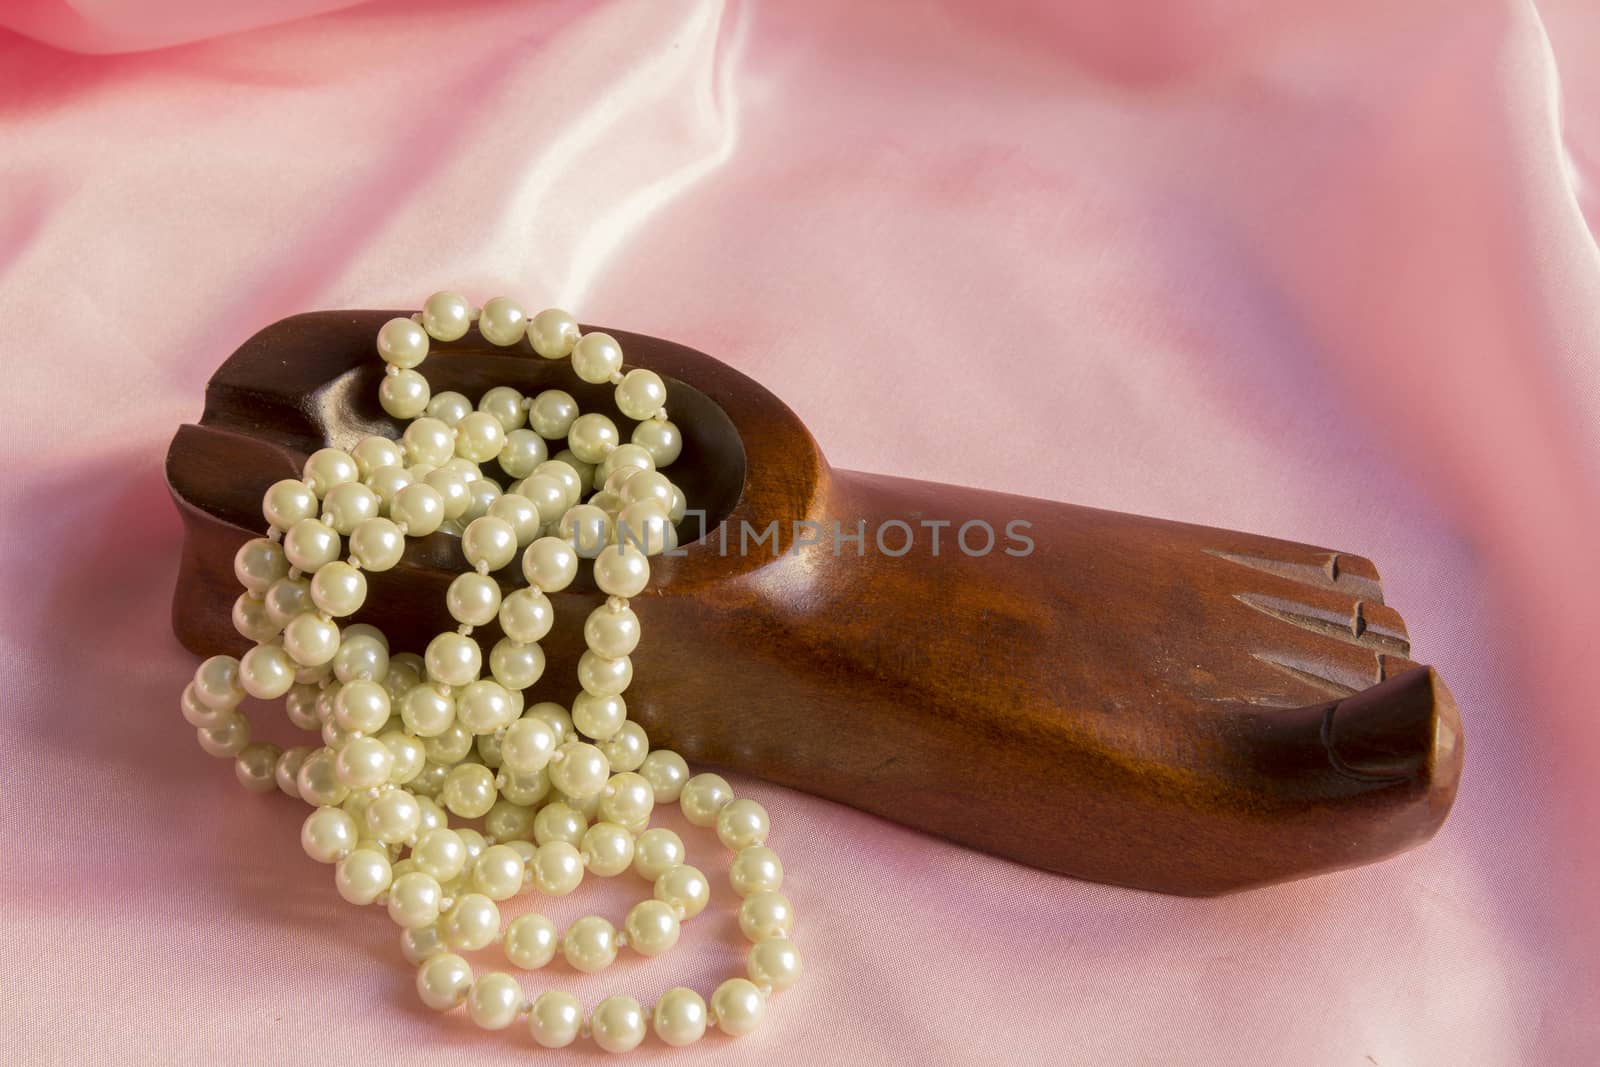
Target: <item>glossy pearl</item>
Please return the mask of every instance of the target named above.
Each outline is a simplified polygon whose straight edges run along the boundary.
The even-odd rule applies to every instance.
[[[357,526],[352,532],[349,542],[350,554],[365,570],[379,572],[391,569],[398,563],[404,553],[404,537],[395,523],[389,519],[380,517],[367,520]]]
[[[455,703],[447,691],[441,692],[441,688],[434,685],[419,685],[407,693],[400,706],[401,717],[407,729],[421,737],[432,737],[441,734],[455,723]]]
[[[653,883],[669,870],[684,863],[686,856],[686,848],[681,838],[673,831],[664,827],[654,827],[636,837],[634,852],[633,868],[639,876]]]
[[[424,657],[429,677],[448,686],[466,686],[477,678],[482,666],[481,650],[476,641],[461,634],[447,632],[437,635],[427,646]]]
[[[542,524],[548,524],[559,520],[568,508],[569,494],[564,482],[553,473],[536,471],[519,483],[518,492],[533,504]]]
[[[522,566],[525,577],[533,587],[547,593],[564,590],[577,574],[578,557],[570,544],[556,537],[545,537],[534,541],[524,552]]]
[[[626,720],[627,712],[626,703],[620,695],[597,695],[591,691],[585,691],[574,697],[571,715],[574,726],[582,734],[597,741],[605,741],[616,735]]]
[[[592,384],[604,383],[620,370],[623,360],[622,348],[608,333],[596,332],[582,336],[572,350],[571,357],[574,372],[583,380]]]
[[[299,521],[285,533],[283,550],[289,562],[302,571],[310,573],[338,558],[341,544],[339,536],[331,527],[316,519],[307,519]]]
[[[506,431],[498,418],[489,412],[473,411],[463,417],[457,426],[457,436],[455,444],[456,454],[477,463],[486,462],[498,456],[505,443]]]
[[[581,882],[584,870],[580,853],[573,845],[565,841],[554,841],[540,845],[531,868],[537,886],[541,893],[551,896],[563,896],[575,890]]]
[[[560,1048],[570,1045],[578,1037],[583,1021],[582,1007],[578,1000],[569,993],[553,990],[541,994],[534,1002],[529,1015],[530,1034],[539,1045],[546,1048]]]
[[[749,1033],[757,1027],[765,1015],[766,1002],[759,989],[747,979],[733,978],[722,983],[714,992],[710,1002],[710,1011],[719,1028],[730,1035],[737,1036]]]
[[[608,822],[598,822],[584,832],[581,839],[580,853],[587,870],[600,877],[611,877],[626,871],[633,862],[635,849],[633,836],[622,826]]]
[[[429,296],[422,308],[422,326],[433,339],[446,342],[458,340],[466,334],[471,322],[471,308],[467,300],[459,294],[449,291],[440,291]]]
[[[276,645],[259,645],[245,653],[241,660],[239,678],[241,686],[248,694],[259,699],[271,700],[283,696],[295,682],[295,664],[283,647]]]
[[[310,487],[299,479],[283,479],[273,484],[263,497],[262,513],[269,526],[285,531],[300,520],[316,517],[318,513],[318,500]]]
[[[623,381],[616,386],[615,397],[618,408],[625,417],[638,421],[650,419],[666,405],[666,386],[658,374],[642,368],[635,368],[623,376]]]
[[[417,863],[419,870],[432,876],[443,884],[456,879],[464,871],[468,858],[466,844],[455,830],[437,827],[420,835],[412,852],[412,857]]]
[[[629,441],[646,449],[654,460],[657,468],[666,468],[680,457],[683,444],[682,436],[677,426],[669,420],[651,419],[636,424]]]
[[[752,845],[739,850],[729,870],[730,883],[735,892],[741,896],[778,890],[782,886],[784,873],[781,862],[775,852],[761,845]]]
[[[459,956],[452,953],[439,953],[428,958],[419,969],[416,983],[419,997],[426,1006],[438,1011],[447,1011],[456,1007],[465,1001],[473,985],[473,975],[470,965]]]
[[[516,851],[504,845],[496,845],[487,849],[477,859],[473,868],[473,881],[476,888],[491,899],[497,901],[507,900],[519,893],[523,886],[525,871],[523,861]]]
[[[412,420],[402,435],[402,445],[411,465],[426,464],[437,468],[454,457],[454,436],[449,425],[436,417],[427,416]]]
[[[620,444],[620,435],[613,421],[603,414],[593,412],[580,415],[573,421],[567,435],[568,448],[584,463],[597,464],[604,460],[607,454]]]
[[[542,437],[548,440],[557,440],[567,437],[574,422],[580,414],[579,406],[571,394],[559,389],[541,391],[533,400],[528,411],[529,426]]]
[[[458,695],[456,701],[456,715],[458,723],[477,735],[491,734],[509,725],[517,716],[517,711],[507,690],[496,681],[480,680],[469,683]]]
[[[524,1000],[520,986],[512,976],[499,972],[491,972],[480,977],[476,980],[467,999],[468,1015],[476,1025],[485,1030],[499,1030],[510,1026],[516,1019],[522,1007]]]
[[[738,798],[723,806],[718,813],[715,825],[718,838],[727,847],[736,851],[764,843],[770,829],[769,818],[764,808],[758,803],[747,798]]]
[[[557,800],[544,805],[535,815],[534,828],[535,839],[541,846],[557,840],[577,846],[586,831],[587,822],[583,814],[567,804]]]
[[[263,593],[287,574],[290,566],[283,547],[267,538],[255,538],[245,543],[236,553],[234,559],[234,573],[238,581],[250,592]]]
[[[777,892],[764,891],[751,894],[745,898],[738,911],[739,926],[747,939],[756,942],[779,936],[787,936],[792,931],[794,920],[792,907],[786,897]]]
[[[390,506],[390,516],[394,522],[404,527],[404,534],[409,537],[424,537],[436,531],[445,519],[444,500],[440,493],[430,485],[419,483],[408,486],[397,493]]]
[[[487,767],[480,764],[461,764],[449,772],[441,792],[442,802],[449,811],[463,818],[477,818],[486,814],[498,797],[493,774]]]
[[[504,347],[515,344],[523,338],[527,324],[526,313],[520,304],[508,298],[496,297],[486,302],[481,310],[478,322],[479,330],[485,339],[496,345]]]
[[[556,748],[556,737],[549,725],[540,719],[523,717],[509,726],[501,745],[502,762],[506,768],[523,773],[537,772],[547,765]]]
[[[458,898],[454,906],[445,917],[442,930],[446,943],[458,951],[476,951],[490,945],[499,934],[500,922],[499,911],[494,901],[480,893],[468,893]]]
[[[562,937],[561,948],[563,956],[572,967],[586,973],[595,973],[609,965],[616,957],[618,950],[615,927],[603,917],[590,915],[579,919],[572,923]]]
[[[434,395],[430,400],[427,410],[427,416],[438,420],[451,427],[456,427],[465,416],[474,410],[471,401],[463,394],[453,391],[445,391]]]
[[[378,840],[387,844],[400,844],[415,837],[420,825],[423,810],[417,800],[410,792],[399,789],[389,789],[370,803],[366,813],[366,831]]]
[[[394,756],[385,744],[373,737],[354,737],[339,749],[335,761],[335,766],[340,782],[351,790],[368,789],[386,784],[392,771]]]
[[[420,928],[404,930],[401,940],[402,953],[408,962],[415,966],[419,966],[428,959],[445,951],[445,946],[436,926],[425,926]]]
[[[310,598],[318,609],[334,617],[344,617],[354,614],[364,604],[367,593],[367,581],[362,572],[344,562],[336,560],[320,568],[310,581],[309,588]]]
[[[516,389],[508,386],[497,386],[486,391],[479,399],[478,410],[494,416],[507,434],[525,425],[526,419],[523,394]]]
[[[699,994],[685,987],[676,987],[665,992],[656,1003],[653,1014],[653,1028],[658,1037],[666,1044],[676,1047],[687,1046],[699,1040],[706,1030],[708,1019],[706,1004]]]
[[[706,827],[714,825],[719,811],[734,799],[732,788],[724,778],[711,772],[693,775],[683,786],[679,798],[679,804],[686,818],[695,826]]]
[[[381,504],[378,495],[370,488],[358,482],[352,482],[334,486],[323,499],[322,520],[342,536],[348,536],[361,522],[378,516]]]
[[[469,572],[459,575],[451,582],[446,595],[446,605],[450,615],[460,623],[475,626],[484,626],[497,617],[501,604],[501,595],[498,583],[487,576]]]
[[[644,553],[632,545],[608,545],[596,558],[594,564],[595,580],[600,589],[610,595],[626,598],[636,596],[644,589],[649,580],[650,568],[648,560]]]
[[[384,362],[403,369],[415,368],[426,359],[429,349],[428,335],[421,326],[409,318],[397,317],[389,320],[380,328],[377,340],[377,352]]]
[[[658,803],[667,804],[678,802],[682,788],[690,776],[686,761],[676,752],[665,749],[656,749],[646,755],[638,768],[638,773],[650,783]]]
[[[294,799],[302,799],[298,788],[297,779],[298,773],[305,760],[312,750],[307,746],[293,746],[281,752],[274,766],[274,778],[280,792]]]
[[[568,741],[557,750],[549,770],[552,784],[564,793],[577,798],[586,798],[598,794],[605,785],[611,774],[609,764],[602,752],[594,746],[580,741]]]
[[[651,958],[664,952],[676,945],[680,935],[680,923],[671,904],[658,900],[646,900],[634,905],[628,913],[625,922],[625,930],[629,947],[643,955]]]
[[[680,864],[662,873],[656,880],[654,886],[654,898],[668,904],[681,913],[683,919],[691,918],[700,913],[709,901],[709,884],[702,872],[689,864]]]
[[[625,721],[615,735],[597,745],[606,757],[613,772],[627,772],[636,771],[641,767],[649,749],[649,740],[642,727],[637,722]]]
[[[635,773],[626,772],[612,775],[602,793],[599,808],[601,818],[622,826],[635,833],[642,833],[646,827],[654,805],[654,793],[647,780]]]
[[[624,691],[631,682],[633,674],[632,664],[628,657],[609,659],[598,656],[591,650],[581,655],[577,670],[579,684],[587,694],[599,697],[613,697]]]
[[[424,377],[414,370],[409,369],[386,375],[379,387],[379,397],[380,405],[386,413],[397,419],[411,419],[423,414],[430,399],[430,389]]]
[[[531,345],[538,355],[549,360],[564,359],[571,354],[580,337],[579,327],[572,315],[563,310],[551,308],[541,311],[532,317],[527,328],[527,335]]]
[[[508,959],[517,966],[529,970],[539,969],[552,961],[560,945],[560,936],[553,922],[542,914],[527,913],[512,921],[507,928],[503,942],[503,948]]]
[[[615,1053],[631,1051],[641,1043],[647,1032],[645,1015],[638,1001],[631,997],[616,994],[605,999],[596,1006],[591,1019],[591,1033],[596,1044],[605,1051]]]
[[[350,790],[339,781],[336,768],[336,753],[325,747],[313,750],[303,761],[297,776],[297,787],[302,799],[313,805],[335,805],[344,802]]]
[[[523,495],[512,493],[505,493],[495,499],[490,505],[486,514],[506,522],[512,529],[519,546],[525,546],[538,537],[542,527],[542,521],[537,508]]]
[[[442,897],[442,892],[439,882],[430,875],[419,871],[411,871],[396,878],[390,886],[386,908],[391,920],[404,929],[413,930],[431,926],[438,919]]]
[[[344,484],[359,482],[360,470],[353,457],[342,450],[333,448],[323,448],[312,453],[305,462],[302,473],[302,479],[319,498],[326,498],[334,487]]]
[[[791,987],[798,981],[802,972],[801,958],[797,948],[792,941],[785,938],[771,938],[753,944],[747,955],[747,972],[753,984],[776,991],[782,991]]]
[[[301,844],[304,851],[311,859],[321,863],[334,863],[353,850],[359,839],[357,825],[351,816],[337,807],[320,807],[313,811],[303,822],[301,832]]]
[[[498,453],[498,461],[503,471],[513,478],[525,478],[532,474],[537,467],[548,459],[548,448],[543,437],[531,429],[515,428],[507,432],[504,444]]]
[[[335,882],[339,894],[350,903],[364,906],[373,903],[379,895],[390,887],[392,874],[390,862],[387,856],[369,848],[358,848],[339,861],[336,867]]]

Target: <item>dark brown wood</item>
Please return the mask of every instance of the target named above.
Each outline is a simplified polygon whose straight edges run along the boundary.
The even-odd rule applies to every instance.
[[[831,469],[799,418],[761,386],[707,355],[661,340],[614,330],[633,364],[661,372],[686,449],[670,473],[709,515],[708,537],[686,522],[682,556],[653,559],[653,582],[634,604],[645,628],[628,707],[657,746],[848,804],[985,851],[1075,877],[1181,894],[1221,893],[1373,861],[1423,842],[1441,826],[1453,799],[1464,752],[1458,712],[1436,673],[1412,661],[1403,619],[1385,603],[1374,565],[1358,556],[1252,535],[963,488]],[[380,370],[372,339],[391,311],[301,314],[263,330],[226,361],[210,382],[201,423],[180,428],[168,455],[168,481],[187,528],[172,621],[179,639],[197,654],[243,650],[230,622],[235,548],[261,531],[260,495],[274,479],[296,475],[311,450],[398,430],[375,403]],[[367,616],[411,650],[448,625],[444,588],[465,567],[456,538],[442,533],[412,544],[396,570],[372,577]],[[486,344],[474,334],[429,358],[429,381],[476,397],[491,385],[567,388],[587,409],[614,412],[608,387],[587,386],[562,365]],[[555,598],[559,624],[546,643],[550,667],[529,697],[570,701],[584,615],[602,598],[586,576]],[[820,544],[789,552],[796,521],[868,529],[865,554],[825,533]],[[898,559],[876,551],[873,532],[894,519],[917,532],[911,551]],[[958,526],[984,520],[999,537],[990,553],[970,557],[955,543]],[[776,522],[784,553],[740,552],[741,528],[761,533]],[[1029,522],[1030,555],[1006,555],[1008,522]],[[947,520],[937,558],[925,521]],[[906,532],[884,526],[886,547],[899,552]]]

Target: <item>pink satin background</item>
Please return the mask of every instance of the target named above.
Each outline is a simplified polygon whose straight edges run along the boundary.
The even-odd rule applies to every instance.
[[[1580,1063],[1600,1042],[1597,1016],[1600,628],[1600,262],[1586,218],[1600,166],[1600,13],[1584,3],[1383,2],[1049,4],[375,3],[308,17],[336,2],[32,1],[1,10],[0,197],[0,302],[11,456],[0,490],[0,861],[4,1051],[13,1063],[516,1063],[541,1053],[520,1033],[485,1036],[421,1009],[385,917],[353,912],[298,849],[296,806],[246,794],[195,746],[175,701],[191,663],[165,625],[180,536],[160,468],[173,427],[196,416],[213,366],[259,326],[306,308],[413,305],[442,284],[572,306],[583,318],[682,340],[747,371],[798,411],[836,465],[963,483],[1324,543],[1374,557],[1425,661],[1437,664],[1461,704],[1469,755],[1457,809],[1435,842],[1386,864],[1219,900],[1181,900],[1073,882],[967,851],[807,796],[736,779],[773,812],[808,973],[754,1036],[673,1055],[652,1038],[634,1062],[1467,1064]],[[585,997],[714,983],[739,966],[726,889],[667,958],[592,978],[540,975]]]

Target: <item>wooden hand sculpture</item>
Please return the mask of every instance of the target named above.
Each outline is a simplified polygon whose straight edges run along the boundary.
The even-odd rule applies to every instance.
[[[1385,602],[1373,564],[1357,556],[1256,536],[977,490],[831,469],[800,419],[761,386],[707,355],[658,339],[612,330],[629,362],[661,373],[685,448],[670,473],[708,523],[683,522],[679,555],[654,557],[649,589],[632,602],[644,629],[627,707],[657,747],[839,801],[991,853],[1080,878],[1182,894],[1221,893],[1373,861],[1423,842],[1440,827],[1454,797],[1463,755],[1459,716],[1433,669],[1412,663],[1403,619]],[[378,406],[374,336],[393,312],[323,312],[292,317],[252,337],[211,379],[201,424],[180,427],[168,454],[167,475],[187,532],[172,621],[179,639],[196,653],[240,652],[248,645],[231,626],[234,550],[261,531],[260,494],[275,479],[297,476],[309,452],[397,431]],[[456,536],[441,532],[415,543],[396,569],[372,576],[367,608],[402,649],[450,626],[443,591],[466,566]],[[568,390],[585,410],[617,414],[609,387],[583,384],[569,367],[490,345],[473,332],[428,362],[433,385],[475,397],[494,385]],[[571,702],[583,618],[603,597],[586,575],[558,595],[547,670],[529,698]]]

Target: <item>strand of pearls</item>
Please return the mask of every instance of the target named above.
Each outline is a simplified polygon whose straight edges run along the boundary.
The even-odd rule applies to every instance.
[[[401,438],[367,437],[349,452],[325,448],[308,457],[300,478],[278,481],[262,498],[267,535],[245,543],[234,560],[243,591],[232,608],[235,627],[256,645],[240,659],[216,655],[200,664],[180,703],[205,752],[233,760],[239,782],[254,793],[278,790],[315,808],[302,825],[301,844],[310,858],[333,866],[337,891],[352,904],[381,906],[398,926],[422,1002],[442,1012],[461,1006],[484,1029],[504,1029],[523,1017],[535,1042],[557,1048],[587,1036],[609,1052],[634,1049],[650,1029],[671,1046],[696,1042],[710,1025],[737,1036],[757,1026],[771,996],[795,983],[801,970],[780,859],[767,845],[768,813],[715,774],[693,774],[675,751],[653,748],[625,708],[641,626],[628,601],[649,583],[649,556],[673,548],[687,501],[663,471],[681,454],[681,435],[667,417],[665,384],[649,369],[624,370],[621,346],[607,333],[583,334],[570,314],[553,308],[532,316],[503,296],[474,309],[457,293],[440,292],[417,315],[385,322],[376,344],[387,369],[378,394],[384,410],[405,425]],[[647,958],[668,951],[709,899],[709,884],[672,830],[648,825],[656,805],[677,802],[692,825],[711,828],[732,854],[728,878],[742,900],[737,921],[750,943],[745,976],[727,979],[706,998],[684,986],[664,991],[649,1011],[631,996],[610,996],[587,1013],[572,994],[552,989],[530,1000],[510,973],[476,974],[460,954],[499,944],[512,967],[537,971],[560,955],[579,972],[602,971],[625,947]],[[459,392],[434,393],[419,371],[435,342],[456,342],[474,325],[491,344],[528,345],[539,358],[570,361],[582,381],[614,384],[617,410],[636,423],[627,444],[605,414],[581,412],[571,394],[553,388],[528,398],[509,386],[490,389],[474,404]],[[435,635],[423,651],[392,654],[383,632],[367,624],[340,624],[365,605],[368,573],[397,566],[407,540],[441,530],[458,533],[469,569],[450,584],[445,602],[458,628]],[[609,598],[588,616],[572,706],[524,700],[546,668],[540,643],[556,622],[550,595],[573,582],[581,560],[591,560],[596,584]],[[531,890],[558,897],[575,891],[585,876],[612,877],[631,871],[651,884],[651,896],[630,908],[620,930],[599,914],[582,917],[563,930],[535,911],[502,923],[499,904]],[[292,725],[320,735],[321,745],[287,748],[254,741],[241,704],[245,696],[282,700]],[[504,634],[485,655],[474,632],[492,623]],[[506,594],[496,574],[518,569],[528,584]],[[482,468],[492,461],[510,480],[504,488]]]

